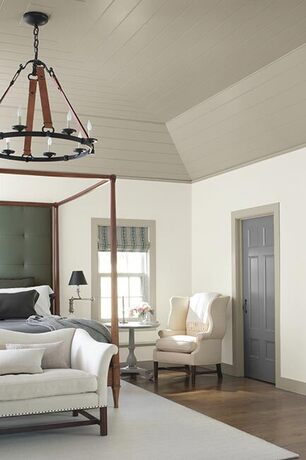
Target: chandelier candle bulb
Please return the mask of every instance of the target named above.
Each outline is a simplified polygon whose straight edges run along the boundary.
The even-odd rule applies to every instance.
[[[6,149],[9,150],[10,150],[10,138],[6,138]]]
[[[87,125],[87,129],[89,136],[90,134],[90,133],[92,130],[92,125],[90,120],[88,120]]]
[[[18,125],[21,125],[22,123],[21,117],[22,113],[20,106],[17,110],[17,115]]]
[[[50,137],[48,137],[47,146],[48,144],[48,152],[50,152],[50,148],[52,144],[52,138]]]
[[[71,125],[72,115],[70,110],[67,114],[67,127],[70,128],[71,128]]]

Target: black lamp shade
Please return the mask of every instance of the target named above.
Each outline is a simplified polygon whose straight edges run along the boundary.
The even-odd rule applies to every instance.
[[[70,278],[69,285],[77,285],[75,286],[83,285],[87,285],[87,282],[85,277],[83,271],[73,271]]]

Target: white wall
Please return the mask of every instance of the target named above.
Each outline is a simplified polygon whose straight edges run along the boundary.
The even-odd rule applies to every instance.
[[[156,303],[157,318],[165,327],[169,310],[169,298],[173,295],[187,295],[191,290],[191,187],[187,184],[178,184],[162,182],[144,181],[117,180],[117,217],[124,219],[144,219],[156,221]],[[98,189],[83,197],[60,208],[60,242],[61,310],[62,314],[68,313],[68,300],[74,292],[74,288],[68,285],[69,278],[72,270],[80,269],[84,271],[89,286],[82,287],[82,295],[91,296],[91,217],[109,217],[109,184],[102,188]],[[85,302],[76,303],[76,309],[78,316],[90,317],[90,304]],[[153,342],[156,338],[156,332],[147,331],[137,336],[136,340],[147,342]],[[147,347],[139,350],[137,354],[140,359],[152,359],[152,348]],[[127,343],[127,335],[123,335],[122,340]],[[126,352],[122,352],[122,360],[126,356]]]
[[[157,241],[157,316],[163,328],[166,324],[169,306],[168,301],[170,296],[205,290],[212,290],[232,295],[231,265],[231,211],[277,202],[280,202],[280,219],[281,345],[281,376],[306,382],[306,364],[305,360],[306,338],[306,307],[303,293],[306,280],[306,252],[305,248],[306,222],[306,148],[267,160],[190,185],[161,182],[117,180],[117,218],[156,219]],[[67,285],[71,271],[78,268],[84,270],[90,286],[91,278],[91,217],[109,217],[109,190],[107,186],[63,207],[60,214],[61,222],[60,236],[61,240],[61,301],[63,314],[68,311],[68,299],[75,290]],[[0,176],[0,199],[42,201],[62,198],[81,189],[87,185],[86,181],[33,178],[25,179],[20,176]],[[229,325],[223,347],[223,361],[232,364],[231,324],[229,311]],[[138,354],[140,359],[151,359],[151,349],[147,347],[140,350]],[[89,303],[77,306],[80,315],[89,316]],[[155,339],[155,333],[148,332],[140,340],[149,342]],[[91,295],[90,287],[83,288],[83,295]],[[122,353],[123,360],[127,354]]]
[[[231,295],[232,291],[231,266],[231,212],[237,210],[276,202],[280,202],[280,278],[281,290],[280,294],[281,312],[281,376],[306,382],[306,363],[305,359],[306,341],[305,327],[306,323],[306,306],[304,293],[306,278],[306,250],[305,246],[306,224],[306,149],[302,149],[196,183],[192,184],[192,290],[197,291],[205,289],[217,291]],[[231,323],[223,347],[223,361],[232,364]]]

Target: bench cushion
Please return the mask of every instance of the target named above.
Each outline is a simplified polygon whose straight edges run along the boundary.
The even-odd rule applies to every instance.
[[[196,337],[192,336],[184,335],[176,335],[172,336],[166,337],[157,340],[156,345],[157,350],[162,351],[170,352],[185,353],[190,353],[195,350],[197,346]]]
[[[80,370],[74,369],[45,369],[43,373],[31,375],[29,374],[9,375],[0,376],[0,401],[4,401],[28,399],[61,395],[68,395],[85,393],[97,391],[97,380],[95,376]]]

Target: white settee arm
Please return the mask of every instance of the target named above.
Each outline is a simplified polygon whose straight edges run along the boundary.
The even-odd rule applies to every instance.
[[[107,405],[107,383],[109,367],[112,356],[118,352],[118,347],[113,344],[103,343],[98,342],[91,337],[87,332],[81,329],[76,329],[72,342],[71,349],[71,368],[82,370],[90,374],[97,376],[98,383],[98,387],[97,391],[99,399],[99,406],[102,407]]]

